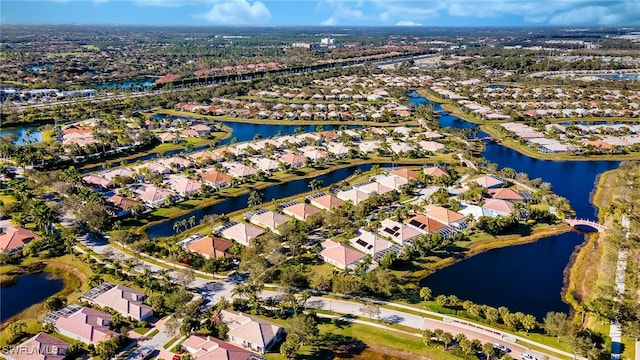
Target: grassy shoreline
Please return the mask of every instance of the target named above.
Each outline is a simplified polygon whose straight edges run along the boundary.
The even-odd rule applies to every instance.
[[[86,275],[76,267],[66,263],[64,261],[48,260],[41,261],[36,259],[38,261],[30,264],[13,267],[11,272],[17,272],[14,276],[16,280],[21,276],[29,274],[36,274],[45,272],[50,274],[54,277],[63,281],[63,289],[50,296],[57,296],[67,298],[69,303],[71,303],[80,296],[85,284],[87,280]],[[0,330],[4,330],[7,325],[16,320],[20,320],[27,321],[27,327],[37,326],[41,326],[39,321],[47,311],[44,307],[44,301],[43,301],[30,306],[18,313],[6,319],[2,319],[2,323],[0,323]],[[6,345],[5,340],[0,341],[0,346]],[[6,337],[0,335],[4,340]]]

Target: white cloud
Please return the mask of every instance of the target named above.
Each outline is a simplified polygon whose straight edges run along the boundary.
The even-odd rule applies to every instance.
[[[460,24],[460,18],[479,19],[507,18],[533,24],[570,25],[578,24],[591,25],[629,25],[640,24],[640,1],[636,0],[451,0],[435,1],[413,0],[361,0],[357,1],[339,0],[324,0],[321,4],[333,11],[331,15],[326,21],[333,24],[340,22],[351,23],[355,20],[376,18],[383,24],[394,24],[406,21],[417,23],[426,24],[433,19],[441,19],[448,16],[458,18],[456,24]],[[349,13],[356,10],[360,11],[359,16]]]
[[[408,20],[403,20],[398,22],[394,25],[399,26],[422,26],[422,24],[420,23]]]
[[[271,14],[268,8],[260,1],[255,1],[252,3],[246,0],[226,0],[228,1],[215,2],[210,10],[205,13],[196,15],[196,17],[218,24],[224,25],[259,24],[264,24],[271,18]]]
[[[331,12],[330,17],[322,21],[320,25],[330,26],[337,25],[341,23],[353,24],[355,22],[360,22],[367,18],[361,8],[365,4],[364,0],[351,1],[349,0],[325,0],[318,3],[316,9],[319,11],[327,11]]]

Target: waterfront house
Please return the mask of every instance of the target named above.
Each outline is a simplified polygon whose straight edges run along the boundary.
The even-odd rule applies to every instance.
[[[272,347],[280,341],[284,332],[283,328],[267,321],[249,316],[243,313],[238,313],[225,310],[219,311],[219,321],[225,324],[228,328],[227,336],[230,342],[250,349],[261,354],[267,353]]]
[[[252,214],[249,220],[252,223],[261,227],[270,229],[273,233],[278,233],[278,227],[286,223],[292,219],[290,217],[279,213],[268,210]]]
[[[140,184],[132,186],[132,191],[137,197],[148,205],[152,207],[156,207],[164,204],[168,196],[172,195],[171,191],[149,184]]]
[[[499,188],[495,189],[489,189],[489,193],[493,199],[497,199],[513,201],[524,201],[524,198],[520,192],[510,188]]]
[[[282,212],[287,215],[291,216],[299,220],[304,221],[310,216],[317,214],[321,212],[318,208],[314,207],[309,204],[302,202],[297,202],[299,203],[292,204],[282,209]]]
[[[425,175],[430,176],[436,178],[443,176],[450,176],[448,172],[444,169],[440,167],[435,166],[433,167],[427,167],[423,168],[423,171]]]
[[[514,205],[512,202],[501,199],[487,199],[482,206],[482,208],[487,210],[498,216],[508,216],[513,213],[514,209]]]
[[[215,189],[219,189],[227,187],[230,185],[231,177],[225,173],[219,171],[208,169],[206,169],[199,174],[201,179]]]
[[[82,307],[72,304],[60,310],[49,313],[45,316],[44,322],[52,324],[60,334],[74,340],[77,340],[86,344],[91,344],[96,345],[99,343],[117,336],[117,333],[109,329],[111,322],[111,315],[97,310],[86,307]]]
[[[502,187],[504,184],[504,182],[490,175],[484,175],[479,177],[472,180],[481,186],[488,189],[492,189]]]
[[[351,201],[355,205],[356,205],[365,200],[370,196],[366,193],[357,189],[353,188],[354,189],[343,190],[336,193],[336,197],[344,201]]]
[[[331,194],[317,194],[320,196],[312,196],[308,197],[311,205],[312,205],[320,209],[330,211],[335,208],[343,205],[344,201]]]
[[[42,238],[29,230],[22,228],[11,227],[4,230],[4,233],[0,234],[0,252],[7,254],[22,254],[22,251],[25,245],[32,241],[41,239]]]
[[[435,220],[447,226],[454,228],[458,230],[463,230],[467,228],[466,219],[462,214],[456,212],[437,205],[427,205],[424,209],[427,217]]]
[[[182,175],[172,175],[174,174],[168,176],[167,180],[165,182],[169,187],[173,191],[179,194],[184,197],[188,197],[193,195],[199,192],[201,188],[202,184],[200,181],[194,180]]]

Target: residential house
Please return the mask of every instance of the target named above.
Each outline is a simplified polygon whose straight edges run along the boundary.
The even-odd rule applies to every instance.
[[[189,154],[188,157],[192,159],[197,161],[200,160],[206,160],[214,162],[217,161],[221,161],[223,157],[219,154],[211,151],[204,150],[202,151],[194,152]]]
[[[270,158],[260,157],[258,158],[252,158],[250,159],[256,168],[261,170],[267,173],[271,173],[278,170],[279,168],[279,162]]]
[[[504,185],[504,182],[490,175],[484,175],[475,179],[471,180],[479,184],[479,185],[488,189],[498,188]]]
[[[355,205],[356,205],[363,201],[367,199],[370,195],[364,192],[354,188],[347,190],[343,190],[336,193],[336,197],[344,201],[351,201]]]
[[[10,350],[2,355],[8,360],[61,360],[65,359],[69,349],[70,344],[64,341],[43,332],[40,332],[34,336],[15,346],[8,347]]]
[[[251,317],[243,313],[237,313],[226,310],[220,310],[219,315],[220,321],[225,324],[228,328],[227,336],[230,342],[249,348],[253,351],[263,354],[269,351],[275,344],[279,342],[283,334],[283,329],[279,326],[258,318]]]
[[[118,334],[108,328],[111,322],[111,315],[91,308],[71,304],[60,310],[50,313],[45,316],[44,322],[53,324],[53,325],[59,333],[71,339],[80,341],[86,344],[91,344],[96,345],[99,343],[117,336]]]
[[[82,180],[87,184],[97,186],[101,188],[106,189],[112,186],[113,185],[112,181],[111,181],[107,179],[102,176],[94,175],[85,175]]]
[[[28,229],[11,227],[4,230],[4,233],[0,234],[0,252],[7,254],[21,254],[23,249],[25,245],[32,241],[41,239],[41,237],[30,231]]]
[[[335,208],[343,205],[344,201],[331,194],[321,194],[323,195],[309,197],[310,204],[320,209],[330,211]]]
[[[187,250],[193,252],[198,253],[204,257],[208,259],[212,258],[227,257],[231,255],[226,251],[233,246],[232,242],[213,236],[205,236],[203,237],[191,242],[186,245]]]
[[[378,194],[383,194],[389,192],[393,190],[393,188],[384,185],[378,182],[372,181],[374,182],[367,182],[360,184],[354,185],[354,189],[365,193],[369,195]]]
[[[445,150],[446,146],[442,144],[437,142],[431,141],[420,141],[418,144],[421,150],[429,151],[432,152],[441,151]]]
[[[395,252],[397,254],[401,253],[402,249],[393,243],[373,233],[363,229],[359,229],[357,232],[357,237],[350,239],[350,243],[355,249],[372,256],[373,260],[378,261],[383,258],[385,254],[391,251]]]
[[[135,167],[134,168],[138,173],[142,174],[146,172],[165,175],[171,173],[171,169],[168,167],[163,165],[156,162],[148,162],[143,164],[142,164]]]
[[[128,168],[122,167],[107,171],[101,174],[101,176],[110,181],[113,182],[116,177],[125,178],[131,178],[135,179],[136,177],[136,173],[132,170]]]
[[[264,230],[258,227],[254,226],[250,224],[242,223],[238,223],[227,227],[220,231],[220,236],[237,242],[245,246],[248,246],[250,241],[256,237],[262,235],[264,232]]]
[[[141,200],[149,206],[156,207],[164,204],[168,196],[172,195],[171,191],[149,184],[140,184],[132,186],[132,192]]]
[[[462,214],[456,212],[437,205],[426,205],[425,208],[425,215],[429,218],[433,219],[447,226],[454,228],[458,230],[463,230],[467,228],[466,219]]]
[[[287,152],[279,157],[279,161],[281,161],[289,165],[292,169],[296,169],[304,166],[306,162],[305,157],[289,152]]]
[[[216,338],[209,336],[195,334],[186,339],[182,344],[183,349],[188,352],[193,360],[265,360],[261,356],[249,351]]]
[[[288,216],[268,210],[266,211],[257,213],[252,215],[249,220],[252,223],[261,227],[270,229],[273,233],[278,233],[278,227],[286,223],[292,219]]]
[[[408,182],[415,180],[418,178],[418,174],[416,171],[405,168],[399,168],[401,169],[396,169],[391,171],[391,175],[404,179]]]
[[[442,233],[445,231],[446,225],[443,224],[433,219],[429,218],[422,214],[418,214],[404,221],[407,224],[416,228],[425,233],[433,233],[438,232]]]
[[[450,174],[444,169],[440,167],[434,166],[436,167],[427,167],[423,168],[423,171],[425,175],[430,176],[436,178],[443,176],[450,176]]]
[[[402,246],[409,245],[413,245],[413,240],[418,237],[426,233],[418,228],[410,226],[407,224],[395,221],[387,218],[381,221],[381,225],[376,231],[382,236],[387,237],[396,243]]]
[[[215,189],[221,189],[230,186],[231,177],[225,173],[219,171],[208,169],[206,169],[199,174],[201,179]]]
[[[119,195],[114,195],[106,199],[106,204],[110,206],[113,210],[113,216],[120,217],[128,215],[131,213],[131,209],[141,204],[140,203],[132,199]]]
[[[524,201],[525,199],[520,192],[510,188],[500,188],[496,189],[490,189],[489,192],[493,199],[497,199],[513,201]]]
[[[299,202],[283,208],[282,211],[285,214],[293,217],[299,220],[304,221],[310,216],[317,214],[321,212],[319,209],[308,204],[303,202]]]
[[[357,263],[364,259],[365,255],[359,251],[351,247],[329,239],[324,241],[321,245],[323,249],[319,254],[322,260],[342,270],[349,269],[353,269],[356,267]]]
[[[407,179],[393,175],[381,175],[373,177],[374,181],[379,184],[383,187],[395,190],[400,190],[401,186],[409,184]]]
[[[228,174],[233,177],[240,178],[246,177],[257,174],[259,172],[254,168],[241,163],[233,162],[225,164],[227,169]]]
[[[514,212],[514,205],[512,202],[502,199],[497,199],[488,199],[484,201],[482,208],[487,210],[498,216],[508,216]]]
[[[199,192],[203,184],[199,181],[188,178],[182,175],[169,175],[166,181],[166,183],[172,191],[176,192],[184,197],[188,197],[193,195]]]
[[[81,299],[100,306],[110,308],[116,311],[125,317],[138,321],[143,321],[148,319],[153,316],[153,311],[151,307],[143,302],[146,296],[144,293],[137,291],[125,286],[108,283],[102,283],[82,295]]]

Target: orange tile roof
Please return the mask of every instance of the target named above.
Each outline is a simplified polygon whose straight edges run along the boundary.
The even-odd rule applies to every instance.
[[[433,219],[429,218],[422,214],[418,214],[404,221],[406,223],[427,232],[434,232],[445,227],[445,225]]]
[[[463,215],[445,208],[435,205],[426,205],[425,209],[427,217],[430,217],[447,225],[465,218]]]
[[[16,228],[12,227],[7,229],[6,229],[4,234],[0,235],[0,251],[16,249],[22,247],[31,241],[35,239],[41,239],[41,237],[30,231],[26,229],[22,228]]]
[[[223,257],[226,256],[226,252],[233,244],[232,242],[219,238],[210,236],[206,236],[202,238],[191,243],[187,246],[189,250],[200,253],[207,256],[211,258]]]
[[[408,180],[410,180],[417,179],[418,175],[419,174],[415,171],[405,168],[395,170],[391,171],[392,174]]]

